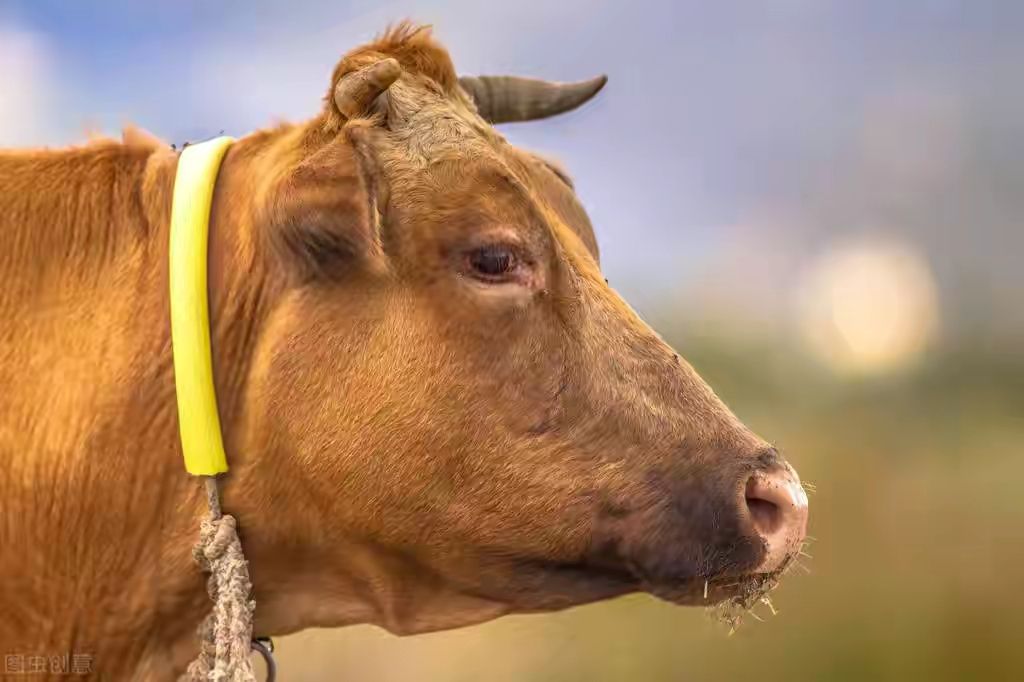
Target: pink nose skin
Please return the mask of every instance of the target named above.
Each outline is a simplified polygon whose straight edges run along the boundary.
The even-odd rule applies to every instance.
[[[795,470],[787,464],[769,472],[756,472],[746,483],[745,499],[755,530],[766,543],[767,553],[762,563],[755,571],[761,573],[770,573],[781,568],[789,558],[799,552],[805,539],[808,514],[808,499]]]

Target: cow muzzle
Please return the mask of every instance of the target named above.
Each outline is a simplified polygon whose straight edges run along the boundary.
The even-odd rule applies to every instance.
[[[610,539],[598,546],[615,548],[613,556],[620,557],[643,589],[675,603],[709,605],[749,590],[751,584],[764,585],[780,576],[801,550],[806,537],[808,520],[808,500],[796,471],[772,449],[755,456],[733,457],[708,476],[673,476],[661,474],[649,478],[651,504],[600,525],[599,538]]]

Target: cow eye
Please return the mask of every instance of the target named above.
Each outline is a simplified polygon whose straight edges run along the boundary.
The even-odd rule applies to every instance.
[[[516,255],[511,248],[503,246],[489,246],[472,250],[467,257],[468,263],[473,275],[486,281],[500,281],[506,278],[516,270],[517,263]]]

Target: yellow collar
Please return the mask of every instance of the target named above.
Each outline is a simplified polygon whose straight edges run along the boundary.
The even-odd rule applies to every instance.
[[[234,139],[223,136],[184,148],[179,158],[173,193],[170,233],[169,266],[172,349],[181,443],[186,469],[192,475],[212,476],[228,470],[223,443],[213,378],[207,281],[207,261],[210,212],[217,175],[224,156]]]

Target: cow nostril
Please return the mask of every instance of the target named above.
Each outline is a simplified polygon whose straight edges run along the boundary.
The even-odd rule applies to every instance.
[[[744,491],[744,499],[754,531],[765,544],[766,554],[761,567],[765,573],[779,569],[800,548],[806,535],[807,513],[807,500],[795,471],[788,464],[765,471],[760,471],[752,475],[747,482]]]
[[[782,522],[782,513],[778,506],[774,503],[768,500],[747,496],[745,500],[756,530],[760,534],[764,536],[769,536],[774,534],[779,528]]]
[[[756,531],[765,538],[774,536],[781,531],[787,521],[788,511],[796,502],[791,498],[787,484],[776,475],[759,473],[754,475],[747,481],[745,489],[745,501]]]

